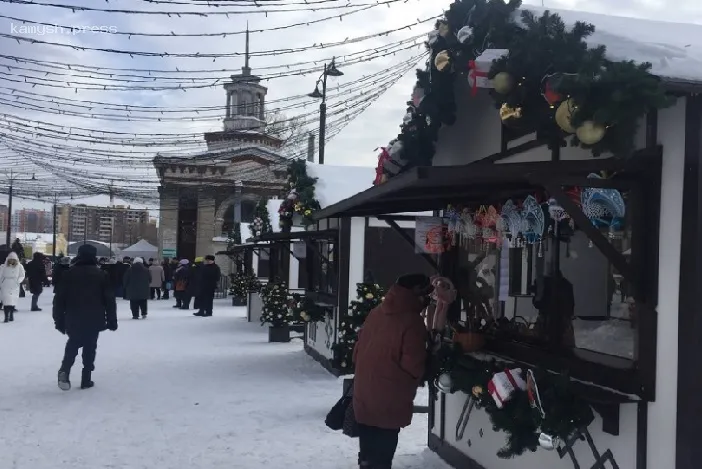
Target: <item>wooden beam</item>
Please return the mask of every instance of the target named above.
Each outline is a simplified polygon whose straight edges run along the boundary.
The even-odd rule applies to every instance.
[[[549,193],[559,203],[575,222],[579,229],[583,231],[593,243],[597,247],[622,275],[626,280],[634,285],[638,285],[638,277],[634,272],[622,253],[619,252],[607,239],[591,222],[578,206],[568,197],[559,185],[553,184],[549,184],[545,187]]]
[[[415,240],[410,236],[398,225],[396,221],[386,219],[385,222],[393,229],[414,249],[416,248]],[[421,257],[437,272],[439,271],[439,267],[435,259],[431,255],[424,253],[420,253]]]

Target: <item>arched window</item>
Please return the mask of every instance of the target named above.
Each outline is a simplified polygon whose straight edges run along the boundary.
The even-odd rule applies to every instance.
[[[239,114],[238,105],[238,93],[234,92],[232,92],[231,97],[231,105],[230,103],[231,109],[231,114],[234,116]]]
[[[241,221],[244,223],[252,223],[254,218],[254,214],[256,202],[251,200],[243,200],[241,203]]]

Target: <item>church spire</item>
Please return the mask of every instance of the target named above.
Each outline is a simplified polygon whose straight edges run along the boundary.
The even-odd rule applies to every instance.
[[[249,57],[250,59],[249,50],[249,31],[248,20],[247,22],[246,32],[245,55],[245,64],[242,68],[242,74],[246,76],[252,75],[251,74],[251,69],[249,65]]]

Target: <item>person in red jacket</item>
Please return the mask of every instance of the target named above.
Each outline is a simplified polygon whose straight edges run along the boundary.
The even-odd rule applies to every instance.
[[[432,290],[430,279],[421,273],[401,276],[387,293],[381,305],[371,311],[360,332],[354,352],[355,375],[353,393],[353,407],[358,426],[360,451],[359,464],[362,469],[390,469],[397,446],[400,429],[411,424],[413,412],[413,402],[425,370],[427,354],[427,330],[421,313],[429,303],[429,296]]]

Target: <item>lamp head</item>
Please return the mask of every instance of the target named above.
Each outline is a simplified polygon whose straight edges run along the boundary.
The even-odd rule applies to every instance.
[[[308,94],[309,97],[316,98],[323,98],[323,94],[320,92],[318,84],[315,86],[315,90],[311,93]]]
[[[326,68],[326,75],[328,76],[332,76],[336,77],[344,75],[340,70],[338,70],[335,64],[335,60],[333,58],[331,62]]]

